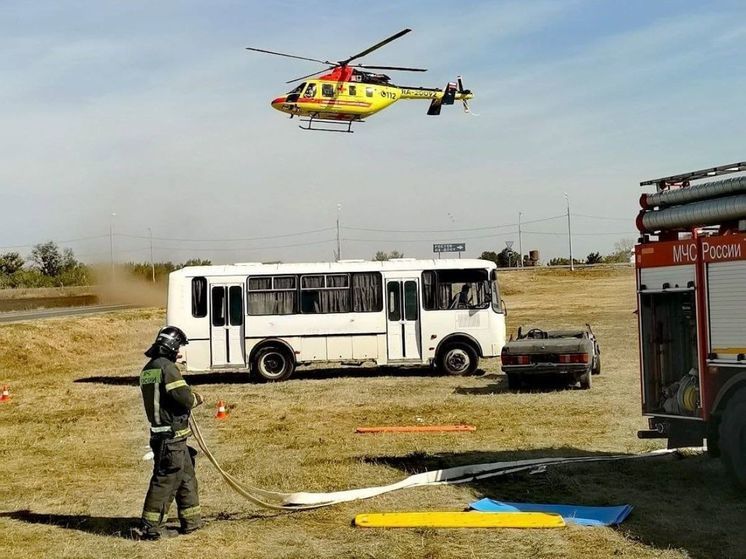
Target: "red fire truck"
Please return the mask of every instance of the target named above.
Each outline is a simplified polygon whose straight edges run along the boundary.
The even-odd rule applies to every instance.
[[[706,440],[709,454],[721,456],[727,470],[741,484],[746,486],[746,174],[745,162],[641,182],[642,187],[656,186],[656,192],[642,195],[640,201],[642,208],[636,222],[641,235],[635,249],[642,404],[643,415],[648,416],[649,429],[638,433],[640,438],[667,438],[669,448],[700,445]],[[718,178],[733,173],[730,178]]]

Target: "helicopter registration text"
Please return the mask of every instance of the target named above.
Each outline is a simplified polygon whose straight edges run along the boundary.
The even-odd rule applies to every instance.
[[[401,94],[403,98],[437,98],[441,92],[437,90],[415,89],[401,88]]]

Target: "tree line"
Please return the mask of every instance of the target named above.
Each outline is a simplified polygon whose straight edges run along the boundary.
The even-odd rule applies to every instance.
[[[11,288],[24,287],[28,288],[89,285],[92,280],[91,270],[87,266],[76,259],[72,250],[68,248],[61,250],[53,241],[36,244],[27,256],[23,256],[17,251],[6,252],[0,255],[0,288]]]
[[[573,258],[573,263],[577,265],[584,264],[601,264],[628,263],[633,245],[633,241],[625,239],[615,243],[613,251],[607,255],[603,255],[599,252],[591,252],[583,259]],[[484,251],[480,256],[481,259],[489,260],[496,263],[498,267],[520,267],[520,254],[510,248],[506,248],[499,252],[489,251]],[[556,257],[549,260],[546,264],[549,266],[562,266],[571,264],[569,258],[561,257]]]
[[[110,266],[92,267],[81,262],[76,258],[72,249],[68,248],[61,249],[53,240],[33,246],[29,254],[24,256],[19,251],[11,251],[0,254],[0,288],[32,288],[82,286],[91,285],[102,279],[108,279],[111,270]],[[140,279],[148,281],[165,281],[169,273],[187,266],[210,265],[212,261],[201,259],[191,259],[182,263],[164,262],[147,263],[131,262],[116,265],[117,274],[123,272]]]

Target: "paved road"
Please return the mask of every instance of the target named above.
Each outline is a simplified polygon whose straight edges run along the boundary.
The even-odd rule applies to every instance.
[[[103,313],[133,308],[133,305],[123,305],[94,305],[82,307],[67,307],[47,309],[38,309],[34,310],[5,312],[0,313],[0,323],[31,321],[49,318],[61,317],[79,315]]]

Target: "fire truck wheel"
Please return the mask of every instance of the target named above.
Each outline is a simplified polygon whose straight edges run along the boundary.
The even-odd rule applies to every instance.
[[[262,381],[274,382],[287,380],[292,374],[295,368],[293,360],[288,351],[282,347],[269,346],[259,350],[254,357],[252,369],[257,373]]]
[[[741,388],[730,400],[727,405],[720,424],[719,435],[719,444],[723,463],[727,472],[742,488],[746,488],[746,388]]]
[[[590,389],[592,386],[592,370],[588,370],[579,377],[580,388],[584,390]]]
[[[706,430],[707,455],[712,458],[717,458],[721,456],[720,442],[719,437],[720,420],[715,421],[715,417],[708,424]]]
[[[440,352],[438,359],[438,366],[439,370],[453,376],[472,374],[476,369],[478,365],[478,356],[476,352],[470,345],[460,342],[455,342],[444,347]]]

